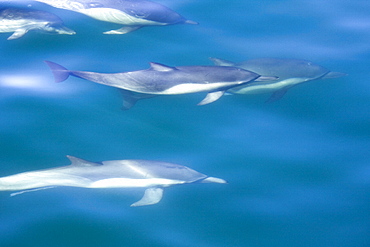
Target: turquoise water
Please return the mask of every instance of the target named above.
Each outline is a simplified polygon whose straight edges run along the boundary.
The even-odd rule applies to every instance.
[[[370,1],[337,0],[229,1],[157,0],[200,25],[178,25],[162,27],[149,27],[124,35],[109,36],[101,33],[120,26],[95,20],[75,13],[51,8],[42,4],[33,4],[36,8],[52,12],[61,17],[67,26],[75,30],[77,35],[53,35],[31,32],[18,40],[7,41],[8,34],[0,34],[0,175],[4,176],[25,171],[68,165],[69,161],[64,155],[71,155],[94,161],[121,159],[145,159],[166,161],[188,166],[205,174],[226,179],[228,184],[196,184],[167,188],[160,204],[132,209],[130,204],[141,198],[143,190],[118,189],[94,190],[75,188],[55,188],[10,197],[8,192],[0,192],[0,246],[72,247],[77,246],[287,246],[330,246],[357,247],[370,245],[370,88],[369,80],[370,50]],[[56,84],[44,60],[54,61],[74,70],[117,72],[146,69],[152,61],[174,66],[191,65],[213,65],[208,57],[217,57],[237,62],[260,57],[295,58],[310,60],[331,70],[347,73],[347,77],[309,82],[293,88],[279,101],[269,104],[263,103],[270,95],[243,95],[225,96],[210,105],[195,106],[206,94],[159,97],[140,101],[130,111],[121,111],[122,102],[118,90],[75,78]]]

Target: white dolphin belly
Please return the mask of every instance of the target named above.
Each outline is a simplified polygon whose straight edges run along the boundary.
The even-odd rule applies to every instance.
[[[12,32],[19,29],[24,29],[28,30],[36,28],[45,26],[48,22],[44,22],[40,21],[39,22],[23,19],[19,19],[21,20],[1,20],[0,23],[0,32]]]
[[[9,176],[0,178],[0,190],[19,190],[30,189],[48,186],[62,186],[83,187],[87,187],[91,184],[91,180],[89,179],[78,176],[66,174],[55,172],[43,171],[38,172],[27,172]]]
[[[228,84],[222,83],[224,82],[221,82],[217,83],[207,83],[203,84],[191,83],[186,83],[177,85],[160,92],[160,94],[184,94],[189,93],[206,92],[215,90],[219,91],[219,89],[227,85]]]
[[[166,23],[163,23],[157,22],[135,17],[125,13],[125,12],[115,9],[107,8],[92,8],[88,9],[80,9],[77,11],[81,13],[96,19],[103,21],[115,23],[125,25],[141,25],[145,26],[150,25],[166,25]]]
[[[262,84],[250,85],[251,86],[246,85],[245,87],[240,87],[233,89],[229,90],[233,93],[242,94],[256,94],[271,93],[288,86],[293,86],[302,82],[306,81],[306,78],[290,78],[284,80],[272,83],[266,84],[260,83]]]
[[[141,179],[119,178],[111,178],[109,179],[104,179],[94,182],[89,186],[87,187],[92,188],[112,188],[133,187],[148,187],[160,185],[161,186],[169,186],[175,184],[179,184],[184,183],[183,181],[167,179],[159,178],[149,178]]]

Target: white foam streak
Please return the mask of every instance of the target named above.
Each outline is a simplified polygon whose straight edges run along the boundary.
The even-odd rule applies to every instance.
[[[53,80],[48,78],[41,75],[27,74],[6,74],[4,75],[0,75],[0,88],[7,89],[5,88],[20,90],[20,92],[25,93],[25,92],[30,93],[53,94],[53,95],[58,94],[65,94],[72,93],[75,89],[70,88],[70,86],[63,84],[57,84],[53,82]]]

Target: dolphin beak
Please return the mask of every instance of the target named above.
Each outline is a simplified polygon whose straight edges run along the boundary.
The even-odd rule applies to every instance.
[[[59,31],[56,31],[60,34],[62,34],[73,35],[77,33],[71,29],[70,29],[66,27],[63,27],[57,30]]]
[[[200,182],[203,183],[219,183],[225,184],[229,183],[225,180],[220,178],[210,177],[208,177],[206,178]]]
[[[197,25],[200,23],[190,20],[185,20],[184,23],[185,24]]]

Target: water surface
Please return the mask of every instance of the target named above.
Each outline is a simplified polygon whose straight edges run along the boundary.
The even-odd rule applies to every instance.
[[[4,176],[24,171],[68,165],[67,154],[94,161],[121,159],[153,159],[185,165],[206,174],[228,180],[229,184],[198,184],[168,188],[160,204],[138,208],[129,208],[130,204],[142,196],[143,190],[93,190],[73,188],[56,188],[10,197],[8,192],[0,192],[0,246],[51,246],[102,246],[320,246],[357,247],[370,245],[370,157],[370,86],[369,82],[370,36],[370,4],[367,0],[309,1],[235,1],[157,0],[201,25],[178,25],[162,27],[147,27],[125,35],[109,36],[101,33],[119,26],[94,20],[82,15],[37,4],[33,7],[58,14],[78,35],[53,35],[31,32],[19,40],[6,41],[9,34],[0,34],[0,175]],[[115,89],[76,78],[57,84],[43,60],[51,60],[72,69],[102,72],[117,72],[146,69],[151,61],[173,66],[196,65],[212,65],[208,57],[217,57],[237,62],[261,57],[293,58],[310,60],[332,70],[347,73],[347,77],[310,82],[293,88],[279,101],[269,104],[263,103],[270,95],[246,95],[226,96],[207,106],[195,106],[206,94],[159,97],[140,101],[130,111],[121,111],[121,96]]]

